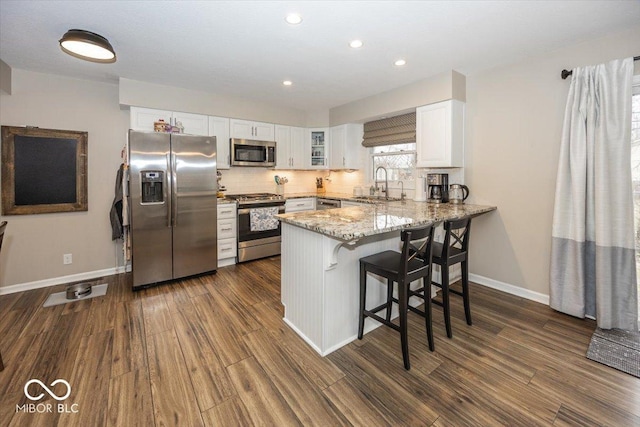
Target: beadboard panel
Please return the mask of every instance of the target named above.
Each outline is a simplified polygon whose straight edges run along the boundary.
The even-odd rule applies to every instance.
[[[318,257],[322,255],[322,236],[282,222],[281,261],[282,270],[281,275],[281,294],[282,302],[285,307],[285,321],[294,325],[305,338],[319,348],[322,348],[322,330],[323,272],[323,264]]]
[[[285,322],[321,355],[327,355],[357,338],[359,302],[359,259],[366,256],[386,250],[400,250],[399,231],[368,237],[351,245],[329,237],[283,222],[282,235],[281,276],[281,294],[282,302],[285,307]],[[366,306],[370,308],[383,303],[386,299],[386,279],[368,273]],[[379,327],[379,323],[370,319],[365,319],[365,333]],[[414,306],[422,304],[422,300],[414,297],[409,303]],[[419,288],[422,284],[418,281],[411,284],[412,289]],[[397,315],[397,306],[391,311],[394,319]]]

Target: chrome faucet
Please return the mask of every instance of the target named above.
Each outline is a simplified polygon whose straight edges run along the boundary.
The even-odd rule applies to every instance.
[[[376,188],[378,187],[378,180],[377,178],[378,172],[381,168],[384,171],[385,175],[385,185],[383,190],[380,190],[385,194],[385,198],[387,201],[389,197],[388,190],[388,173],[385,167],[381,166],[380,166],[376,169],[375,174],[376,182],[375,180]]]
[[[406,196],[406,192],[405,194],[404,189],[403,181],[401,180],[397,181],[401,184],[401,192],[400,197],[401,201],[405,201],[404,200]]]

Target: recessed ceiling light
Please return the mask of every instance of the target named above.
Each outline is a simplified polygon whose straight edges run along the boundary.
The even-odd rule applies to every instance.
[[[290,86],[292,85],[292,81],[288,80],[286,80],[281,83],[285,86]]]
[[[403,59],[400,59],[396,60],[394,64],[397,66],[404,66],[406,63],[407,62]]]
[[[76,29],[71,29],[65,33],[63,37],[59,40],[60,46],[63,51],[68,54],[78,58],[93,62],[104,63],[112,63],[116,61],[116,56],[113,48],[107,39],[100,35],[88,31]]]
[[[293,13],[288,15],[287,15],[285,19],[287,23],[291,24],[292,25],[297,25],[301,23],[302,21],[302,19],[300,15]]]
[[[350,47],[355,49],[363,46],[363,42],[360,40],[354,40],[349,43],[349,45]]]

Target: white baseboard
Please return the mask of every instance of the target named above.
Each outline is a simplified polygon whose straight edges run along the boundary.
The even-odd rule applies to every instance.
[[[0,287],[0,295],[9,294],[48,287],[67,283],[98,278],[100,277],[113,275],[125,272],[125,267],[121,266],[122,267],[117,267],[93,271],[58,277],[36,281]]]
[[[73,282],[118,274],[130,271],[130,264],[127,269],[123,266],[64,276],[2,287],[0,287],[0,295],[8,294],[42,288]],[[478,284],[547,305],[549,304],[549,296],[482,276],[469,273],[469,280]]]
[[[469,280],[475,283],[510,294],[547,305],[549,305],[549,295],[547,295],[526,289],[517,286],[502,282],[482,276],[469,273]]]

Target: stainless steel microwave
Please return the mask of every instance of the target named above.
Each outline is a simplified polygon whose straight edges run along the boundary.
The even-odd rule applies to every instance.
[[[264,141],[230,138],[231,166],[241,166],[274,167],[276,163],[276,141]]]

